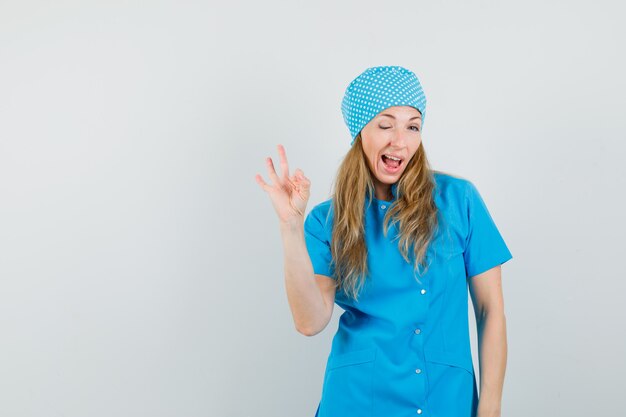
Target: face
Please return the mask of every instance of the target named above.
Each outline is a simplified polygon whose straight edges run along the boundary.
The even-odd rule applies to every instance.
[[[376,198],[387,199],[391,196],[390,186],[399,180],[409,161],[417,151],[421,143],[421,132],[422,120],[420,112],[416,108],[409,106],[393,106],[382,111],[367,124],[361,131],[361,143],[368,162],[369,167],[373,175],[376,192]],[[400,158],[399,163],[383,155]]]

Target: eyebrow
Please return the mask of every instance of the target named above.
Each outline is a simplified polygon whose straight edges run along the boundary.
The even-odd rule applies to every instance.
[[[384,113],[379,116],[387,116],[392,118],[394,119],[396,118],[392,115],[387,113]],[[412,117],[412,118],[408,120],[412,120],[418,118],[416,119],[421,119],[421,115],[417,115],[419,116]]]

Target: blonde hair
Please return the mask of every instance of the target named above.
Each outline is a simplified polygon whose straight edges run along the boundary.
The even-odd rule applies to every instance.
[[[342,289],[349,296],[358,301],[359,293],[369,272],[367,266],[367,252],[364,221],[366,199],[374,197],[374,186],[372,174],[367,163],[366,156],[361,145],[360,132],[338,168],[332,194],[333,226],[331,244],[331,252],[334,266],[336,287]],[[415,154],[408,162],[404,172],[398,181],[395,201],[390,205],[383,222],[383,233],[386,238],[390,225],[398,223],[398,248],[407,263],[413,263],[414,272],[420,275],[427,271],[426,254],[429,245],[439,225],[438,210],[434,202],[433,191],[436,183],[422,144],[421,143]],[[421,266],[426,270],[420,272]]]

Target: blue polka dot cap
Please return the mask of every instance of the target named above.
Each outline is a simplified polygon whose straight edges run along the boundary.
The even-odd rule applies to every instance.
[[[355,138],[365,125],[384,109],[394,106],[412,106],[419,110],[422,116],[422,129],[425,121],[426,111],[426,98],[419,80],[413,72],[401,66],[379,66],[368,68],[349,84],[345,92],[341,106],[344,120],[348,127],[352,138],[350,145],[354,143]]]

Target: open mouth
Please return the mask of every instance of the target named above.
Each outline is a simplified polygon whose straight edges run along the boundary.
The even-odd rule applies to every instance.
[[[388,170],[393,171],[397,170],[401,165],[403,163],[403,159],[399,159],[386,156],[387,155],[382,155],[381,158],[383,163]]]

